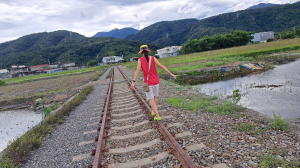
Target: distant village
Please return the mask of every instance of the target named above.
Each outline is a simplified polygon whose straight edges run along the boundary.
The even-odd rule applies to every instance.
[[[66,63],[47,64],[45,64],[32,66],[28,68],[26,65],[14,65],[10,67],[12,68],[2,69],[0,71],[0,80],[26,76],[38,74],[47,73],[61,72],[65,70],[69,70],[78,69],[84,68],[81,66],[77,66],[76,67],[75,62],[68,62]]]
[[[67,63],[45,64],[32,66],[28,68],[27,66],[23,65],[15,65],[10,67],[12,68],[5,69],[1,69],[0,72],[0,80],[13,78],[44,73],[50,73],[59,72],[67,70],[80,69],[85,67],[81,66],[77,66],[76,67],[75,62],[67,62]],[[156,55],[160,58],[164,58],[178,56],[179,54],[179,50],[183,47],[181,46],[169,46],[158,50]],[[256,33],[252,35],[254,37],[253,42],[254,43],[263,43],[268,42],[266,41],[270,39],[274,40],[274,32],[270,31],[271,32],[264,32]],[[122,56],[110,56],[106,57],[104,57],[103,56],[102,63],[97,65],[105,65],[118,63],[125,62],[125,61]],[[131,62],[136,61],[138,61],[139,57],[133,57],[129,59]]]

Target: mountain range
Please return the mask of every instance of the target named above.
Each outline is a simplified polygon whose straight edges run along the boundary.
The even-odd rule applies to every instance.
[[[186,42],[190,39],[198,39],[206,35],[210,36],[219,33],[228,33],[233,30],[242,30],[250,32],[257,32],[270,31],[279,32],[289,30],[295,26],[300,26],[300,6],[299,2],[294,4],[276,5],[267,8],[250,9],[234,12],[221,14],[216,16],[211,17],[200,20],[193,20],[191,24],[185,24],[180,21],[176,21],[168,22],[179,26],[180,28],[182,25],[182,29],[176,29],[176,31],[171,31],[168,26],[163,26],[164,22],[155,23],[141,30],[135,35],[131,35],[126,37],[125,39],[141,41],[149,43],[153,43],[159,45],[166,46],[177,45],[181,45]],[[158,32],[157,27],[160,27],[159,31]],[[156,32],[151,34],[151,31]],[[185,28],[182,24],[186,25]]]
[[[129,35],[136,34],[140,31],[133,28],[129,28],[117,29],[118,28],[115,29],[108,32],[100,32],[96,33],[93,37],[112,37],[116,38],[123,39],[127,36]]]
[[[0,44],[0,69],[9,67],[14,64],[17,65],[25,65],[30,66],[34,65],[45,64],[50,60],[50,63],[59,62],[73,61],[77,64],[85,64],[92,59],[96,59],[96,55],[99,54],[99,60],[101,63],[102,57],[107,56],[112,52],[116,55],[122,55],[126,58],[137,55],[140,46],[144,44],[144,43],[136,41],[132,41],[114,38],[90,37],[85,37],[77,33],[72,32],[64,30],[61,30],[53,32],[45,32],[28,35],[21,37],[18,39]],[[149,44],[150,48],[155,51],[163,46]]]
[[[7,68],[11,65],[16,64],[36,65],[41,64],[48,63],[48,59],[51,63],[55,62],[74,61],[78,64],[85,63],[92,59],[96,58],[97,53],[100,59],[113,51],[117,55],[123,55],[127,58],[132,56],[136,56],[140,45],[144,44],[148,44],[150,49],[154,51],[164,46],[181,45],[191,39],[198,39],[207,35],[211,36],[217,33],[228,33],[233,30],[244,30],[250,32],[257,32],[270,31],[279,32],[287,30],[291,30],[294,26],[300,27],[300,2],[294,4],[276,5],[267,8],[263,7],[222,14],[200,20],[194,19],[187,19],[171,21],[164,21],[153,24],[139,31],[131,28],[115,29],[109,32],[97,34],[100,36],[114,36],[112,37],[93,37],[89,38],[77,33],[63,30],[52,32],[42,32],[24,36],[12,41],[0,43],[0,68]],[[117,39],[122,38],[126,35],[125,39]]]

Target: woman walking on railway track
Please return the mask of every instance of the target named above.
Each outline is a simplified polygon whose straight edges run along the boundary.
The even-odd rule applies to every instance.
[[[159,115],[156,104],[157,104],[157,99],[159,95],[159,80],[156,69],[156,65],[169,74],[175,79],[176,79],[176,75],[172,74],[165,66],[163,66],[155,57],[147,55],[152,52],[148,47],[147,45],[142,45],[140,48],[139,55],[144,55],[138,61],[137,69],[135,73],[134,79],[131,85],[131,90],[133,90],[136,81],[138,76],[141,69],[142,67],[144,81],[143,84],[144,91],[146,92],[146,96],[150,103],[152,110],[151,115],[154,116],[154,120],[159,121],[162,119]]]

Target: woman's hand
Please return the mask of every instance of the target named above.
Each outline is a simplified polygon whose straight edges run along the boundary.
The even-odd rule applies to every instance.
[[[171,75],[175,80],[178,75],[171,74]]]
[[[131,90],[133,90],[135,83],[136,82],[132,82],[132,83],[130,87]]]

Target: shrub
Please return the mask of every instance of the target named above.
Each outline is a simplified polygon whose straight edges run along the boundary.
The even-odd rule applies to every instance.
[[[0,80],[0,86],[5,86],[6,84],[6,82],[2,80]]]
[[[88,62],[88,66],[91,66],[92,67],[97,65],[98,63],[96,60],[92,60]]]
[[[274,112],[273,110],[274,122],[273,127],[280,130],[284,130],[289,129],[290,125],[290,124],[286,119],[282,118],[281,117],[279,112],[278,117]]]

